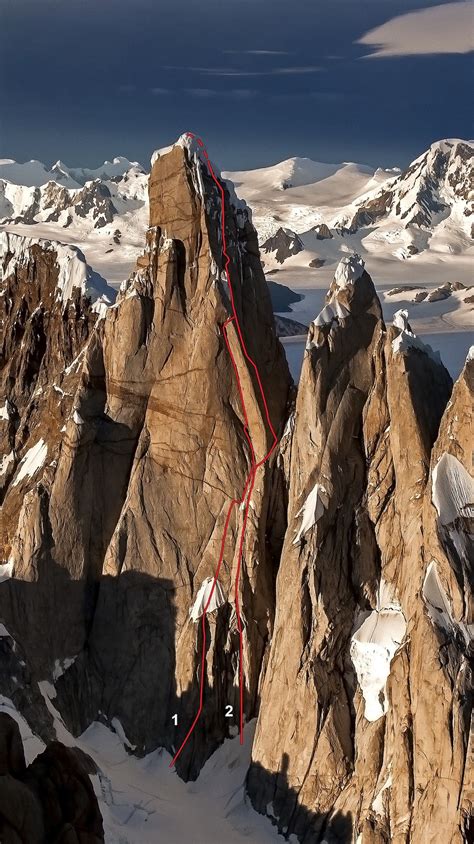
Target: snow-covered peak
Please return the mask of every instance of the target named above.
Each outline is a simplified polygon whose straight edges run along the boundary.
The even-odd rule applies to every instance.
[[[230,179],[222,178],[220,169],[210,160],[203,142],[192,133],[183,133],[174,144],[155,150],[151,158],[151,168],[161,158],[165,156],[178,146],[186,150],[188,157],[193,169],[193,180],[196,191],[203,200],[205,196],[203,176],[212,174],[223,183],[228,192],[230,203],[236,212],[238,225],[242,226],[245,219],[251,219],[251,212],[246,202],[236,195],[234,183]]]
[[[78,183],[83,185],[90,181],[98,179],[104,181],[119,179],[131,171],[135,171],[141,173],[145,173],[144,169],[140,163],[135,161],[130,161],[127,157],[119,156],[110,161],[106,160],[103,164],[94,169],[86,168],[67,168],[68,172]]]
[[[335,175],[342,170],[356,170],[366,178],[374,175],[374,168],[364,165],[359,165],[352,162],[345,162],[336,164],[319,162],[305,157],[292,157],[277,164],[249,171],[237,171],[229,174],[236,184],[247,183],[256,189],[285,191],[294,188],[306,187],[327,179]]]
[[[10,159],[0,160],[0,179],[4,180],[16,185],[21,185],[29,187],[40,187],[55,179],[55,174],[48,170],[45,164],[36,160],[31,160],[24,163],[20,163]],[[68,187],[78,187],[77,183],[67,175],[65,174],[67,185],[64,180],[60,182]]]
[[[190,155],[197,155],[202,159],[208,158],[203,145],[195,135],[187,132],[182,134],[173,144],[160,148],[154,151],[151,158],[151,166],[153,166],[158,160],[171,152],[177,146],[187,150]]]
[[[340,288],[344,288],[351,284],[351,286],[364,274],[365,262],[359,255],[355,254],[350,256],[342,258],[336,270],[334,278],[335,284]]]
[[[382,220],[392,221],[405,229],[413,226],[417,229],[433,229],[438,226],[446,227],[450,220],[459,229],[470,237],[474,195],[473,185],[474,163],[474,143],[459,139],[448,139],[433,143],[425,152],[414,160],[401,174],[357,199],[353,204],[335,223],[354,231]],[[418,246],[414,242],[411,254],[417,254]]]
[[[0,264],[3,268],[3,279],[6,280],[15,270],[16,266],[29,264],[31,247],[37,244],[44,250],[55,253],[58,268],[57,297],[64,303],[71,299],[74,289],[79,289],[92,303],[107,306],[114,303],[116,296],[116,291],[108,285],[104,278],[94,271],[87,263],[84,255],[80,249],[74,246],[52,241],[26,237],[2,231],[0,235]]]
[[[50,169],[41,161],[33,160],[21,164],[11,159],[0,159],[0,179],[12,184],[30,187],[41,187],[50,182],[55,182],[69,189],[78,189],[90,181],[98,179],[105,181],[122,177],[130,171],[136,171],[144,174],[144,168],[137,162],[131,162],[127,158],[120,156],[110,161],[106,161],[96,169],[70,167],[60,160],[56,161]]]

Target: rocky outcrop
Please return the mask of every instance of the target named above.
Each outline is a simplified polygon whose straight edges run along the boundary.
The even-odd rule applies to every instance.
[[[315,232],[317,240],[321,240],[332,239],[333,235],[326,223],[322,223],[314,226],[310,231]]]
[[[465,645],[451,641],[455,656],[451,671],[441,664],[438,638],[421,595],[429,552],[424,527],[431,452],[452,386],[447,372],[428,347],[423,347],[400,316],[387,331],[371,280],[357,259],[350,259],[338,270],[324,309],[310,329],[296,405],[290,460],[288,524],[277,581],[275,630],[264,684],[248,786],[254,805],[274,818],[280,830],[306,841],[436,842],[440,839],[461,842],[463,820],[458,810],[467,755],[467,713]],[[454,732],[447,726],[450,711]]]
[[[80,750],[67,748],[59,742],[53,742],[30,765],[26,766],[20,730],[15,720],[1,711],[0,716],[0,833],[3,844],[46,844],[53,841],[60,841],[66,844],[99,844],[104,841],[102,818],[89,776],[95,769],[94,764]]]
[[[276,262],[282,264],[288,258],[301,252],[304,248],[301,238],[293,231],[289,229],[280,227],[275,234],[264,242],[261,247],[262,252],[269,254],[274,258]]]
[[[80,359],[72,412],[60,437],[55,463],[39,482],[36,474],[23,489],[24,505],[7,564],[14,576],[8,584],[10,602],[2,612],[12,636],[21,639],[27,658],[41,678],[50,676],[54,665],[68,666],[56,684],[57,704],[70,728],[80,731],[95,717],[119,718],[137,752],[178,747],[192,723],[199,706],[199,671],[202,645],[200,615],[192,610],[204,583],[215,573],[227,520],[228,527],[219,577],[220,606],[207,618],[207,647],[204,689],[206,708],[178,764],[182,776],[195,776],[206,758],[239,719],[239,625],[243,626],[244,703],[246,719],[255,715],[261,674],[272,630],[277,557],[272,538],[272,468],[263,464],[257,469],[249,506],[228,508],[243,496],[253,459],[261,462],[273,444],[257,374],[257,369],[275,431],[282,428],[290,382],[285,356],[276,337],[269,294],[259,260],[257,238],[245,207],[224,189],[224,210],[219,189],[197,144],[185,141],[156,157],[150,180],[150,226],[145,254],[117,300],[93,331]],[[225,278],[222,236],[223,209],[231,288]],[[245,518],[247,522],[243,558],[238,553]],[[243,611],[237,619],[236,593]],[[234,711],[231,719],[225,717],[227,705]]]
[[[80,251],[72,247],[0,233],[0,263],[2,267],[0,306],[1,335],[0,340],[0,431],[2,439],[2,461],[0,465],[0,498],[4,515],[0,529],[0,546],[2,557],[7,558],[24,496],[31,478],[57,457],[62,428],[69,415],[79,378],[78,363],[101,309],[114,301],[115,293],[98,274],[91,270]]]

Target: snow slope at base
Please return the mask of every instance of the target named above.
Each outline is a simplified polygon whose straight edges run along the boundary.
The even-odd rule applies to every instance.
[[[272,825],[271,821],[255,812],[244,794],[244,784],[250,761],[255,722],[246,725],[244,732],[244,745],[240,746],[239,737],[226,740],[207,762],[196,782],[184,783],[169,766],[171,758],[167,752],[160,749],[139,760],[125,750],[128,742],[120,724],[115,720],[116,732],[96,721],[76,740],[69,734],[54,707],[54,687],[45,681],[39,686],[53,718],[58,739],[68,746],[78,746],[93,759],[99,770],[91,778],[103,818],[106,844],[154,844],[158,842],[200,844],[249,844],[277,844],[284,840]],[[0,696],[0,711],[6,712],[19,723],[28,765],[45,748],[44,743],[37,737],[9,699]]]
[[[250,761],[250,754],[255,724],[246,725],[245,744],[241,748],[238,737],[228,740],[218,749],[205,766],[196,782],[184,784],[169,767],[170,757],[166,751],[158,750],[139,760],[127,754],[119,737],[102,725],[95,722],[81,737],[81,745],[96,760],[102,772],[92,779],[100,801],[106,833],[106,844],[154,844],[158,841],[175,842],[242,844],[250,841],[254,844],[275,844],[283,841],[269,820],[257,814],[244,796],[243,786]]]

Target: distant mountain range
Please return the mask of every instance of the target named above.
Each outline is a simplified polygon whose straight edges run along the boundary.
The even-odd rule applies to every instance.
[[[399,262],[409,259],[422,274],[429,275],[429,265],[443,263],[448,255],[460,260],[449,266],[465,276],[469,272],[474,220],[474,143],[453,139],[436,142],[405,170],[375,168],[354,163],[324,164],[305,158],[291,158],[273,166],[247,171],[223,172],[223,177],[233,180],[238,194],[250,205],[260,241],[266,270],[285,268],[305,271],[304,284],[317,284],[322,268],[332,271],[344,253],[357,252],[383,264],[379,277],[397,277]],[[148,222],[148,175],[139,163],[119,156],[95,169],[69,167],[59,160],[50,169],[39,160],[20,164],[12,160],[0,160],[0,226],[12,231],[80,245],[89,263],[111,283],[118,284],[132,268]]]

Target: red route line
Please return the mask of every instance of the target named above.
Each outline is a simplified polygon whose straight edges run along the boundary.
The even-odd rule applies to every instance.
[[[225,259],[224,267],[227,279],[231,303],[232,315],[223,324],[222,331],[236,379],[244,420],[244,434],[251,452],[251,466],[241,498],[231,500],[227,514],[221,543],[220,552],[211,590],[202,615],[202,651],[200,677],[200,694],[198,711],[182,743],[168,766],[173,767],[188,741],[200,717],[203,707],[204,680],[206,649],[206,615],[215,590],[223,559],[230,519],[235,506],[245,504],[243,521],[239,544],[235,585],[235,606],[239,639],[239,722],[240,744],[243,744],[244,685],[243,674],[243,632],[240,614],[239,586],[245,536],[249,512],[250,501],[255,483],[257,469],[266,462],[276,447],[278,439],[272,424],[266,399],[257,365],[248,353],[239,322],[229,270],[230,258],[227,252],[225,228],[225,196],[224,189],[215,174],[207,152],[201,139],[189,132],[187,136],[196,140],[199,145],[206,160],[209,173],[221,193],[221,218],[222,252]],[[257,463],[254,448],[250,435],[249,421],[241,382],[235,358],[230,346],[227,334],[227,326],[234,321],[243,354],[254,370],[264,408],[267,423],[273,438],[272,445],[264,457]]]

